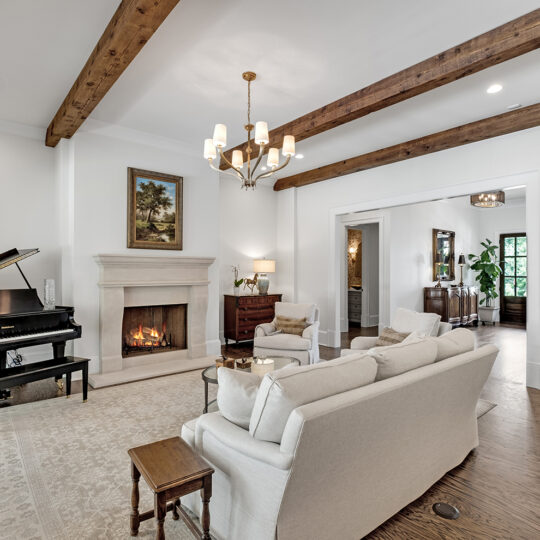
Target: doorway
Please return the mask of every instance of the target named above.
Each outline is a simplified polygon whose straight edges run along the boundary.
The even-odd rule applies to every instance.
[[[379,321],[379,223],[367,223],[347,226],[347,256],[346,301],[348,317],[348,329],[355,327],[378,327]]]
[[[528,254],[526,233],[511,233],[500,235],[500,250],[502,275],[500,281],[500,322],[513,324],[525,327],[526,323],[527,293],[527,260]]]

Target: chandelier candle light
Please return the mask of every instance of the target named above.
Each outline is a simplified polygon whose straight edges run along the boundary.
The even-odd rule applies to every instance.
[[[250,85],[256,78],[256,73],[248,71],[243,73],[242,77],[248,84],[248,100],[247,123],[244,127],[247,132],[246,162],[247,166],[245,173],[241,171],[244,167],[244,156],[242,150],[234,150],[232,154],[232,162],[225,157],[223,151],[227,143],[227,129],[225,124],[215,124],[213,139],[205,139],[204,146],[204,158],[208,160],[210,167],[216,171],[231,175],[241,180],[241,187],[254,189],[258,180],[262,178],[268,178],[289,164],[291,157],[295,155],[295,140],[293,135],[285,135],[283,138],[282,153],[286,160],[280,167],[279,162],[279,149],[272,147],[268,149],[267,166],[270,171],[255,174],[265,152],[265,148],[269,143],[268,124],[263,121],[257,121],[254,126],[251,122],[251,96]],[[218,151],[220,157],[234,172],[222,171],[212,163],[217,156]],[[259,145],[259,152],[257,157],[252,156],[253,151],[251,139],[251,133],[255,129],[254,143]]]

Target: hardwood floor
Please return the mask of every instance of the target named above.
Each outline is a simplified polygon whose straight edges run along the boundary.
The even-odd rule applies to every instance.
[[[478,344],[493,343],[501,349],[481,397],[498,405],[479,420],[480,446],[469,454],[465,461],[446,475],[420,498],[413,502],[370,534],[368,539],[442,539],[455,540],[516,539],[531,540],[540,538],[540,391],[525,387],[525,363],[526,335],[523,329],[507,326],[473,328]],[[39,381],[14,390],[11,404],[50,398],[60,394],[53,381]],[[448,502],[460,510],[461,516],[456,520],[446,520],[434,514],[432,507],[435,502]],[[222,348],[225,355],[235,357],[250,356],[252,352],[252,341]],[[350,332],[342,334],[342,347],[347,347],[355,335],[376,335],[376,329],[352,328]],[[339,357],[340,348],[321,347],[321,358],[330,359]],[[72,393],[80,392],[80,382],[74,382]]]

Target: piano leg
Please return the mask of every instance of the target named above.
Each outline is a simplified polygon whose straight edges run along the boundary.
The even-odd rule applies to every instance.
[[[57,342],[52,344],[53,348],[53,354],[55,359],[64,357],[65,355],[65,342]]]
[[[69,398],[71,393],[71,380],[72,374],[71,372],[67,372],[65,376],[66,378],[66,398]]]

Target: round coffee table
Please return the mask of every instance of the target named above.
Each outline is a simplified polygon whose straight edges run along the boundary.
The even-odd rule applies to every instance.
[[[208,413],[208,407],[217,400],[208,401],[208,384],[218,384],[217,373],[217,367],[213,365],[204,369],[202,373],[202,378],[204,382],[205,405],[203,413]],[[282,368],[288,365],[293,364],[300,365],[300,361],[298,359],[291,357],[286,357],[270,356],[264,358],[274,360],[274,371]],[[247,372],[251,372],[251,368],[247,368],[243,369],[239,369],[239,371]]]

